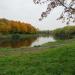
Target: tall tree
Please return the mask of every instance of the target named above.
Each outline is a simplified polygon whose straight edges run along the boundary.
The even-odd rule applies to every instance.
[[[46,3],[47,4],[47,8],[45,12],[42,12],[41,17],[39,20],[41,20],[49,15],[47,14],[50,14],[51,10],[59,6],[65,7],[64,8],[64,9],[62,13],[58,19],[58,20],[62,19],[62,20],[66,21],[66,22],[68,25],[70,21],[75,22],[75,0],[34,0],[32,1],[36,4],[42,4]],[[66,15],[66,16],[65,17],[65,15]]]

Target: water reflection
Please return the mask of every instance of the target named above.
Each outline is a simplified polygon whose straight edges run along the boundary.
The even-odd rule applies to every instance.
[[[44,43],[51,42],[55,41],[53,37],[49,36],[44,36],[46,37],[42,36],[37,36],[35,37],[31,37],[20,39],[0,39],[0,47],[7,48],[7,47],[16,48],[27,47],[31,47],[44,44]]]
[[[37,40],[34,41],[31,45],[31,47],[41,45],[48,42],[54,42],[56,40],[52,37],[50,36],[46,37],[48,36],[44,37],[40,36],[42,37],[38,37]]]

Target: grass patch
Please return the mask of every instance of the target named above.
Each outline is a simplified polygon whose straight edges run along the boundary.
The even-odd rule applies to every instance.
[[[25,51],[25,48],[24,50],[20,48],[21,49],[13,49],[9,48],[5,49],[1,48],[0,51],[0,75],[75,75],[75,39],[69,39],[71,40],[60,41],[55,43],[55,44],[53,42],[53,45],[55,45],[62,43],[64,44],[64,46],[60,46],[60,44],[59,46],[54,48],[50,48],[43,50],[43,49],[38,51],[36,47],[34,51]],[[49,43],[45,46],[49,46],[52,44],[50,43]],[[28,48],[33,50],[35,48]],[[5,55],[2,55],[3,54]]]

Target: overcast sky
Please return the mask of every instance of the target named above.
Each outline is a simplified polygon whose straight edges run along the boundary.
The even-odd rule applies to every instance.
[[[30,23],[34,26],[42,30],[50,30],[60,27],[62,27],[67,24],[63,24],[61,21],[57,21],[56,18],[60,16],[58,15],[61,14],[61,13],[63,9],[63,8],[60,7],[54,10],[47,18],[40,22],[38,19],[40,16],[42,11],[45,11],[47,6],[45,5],[35,5],[33,2],[33,0],[0,0],[0,18],[6,18],[12,20],[18,20]]]

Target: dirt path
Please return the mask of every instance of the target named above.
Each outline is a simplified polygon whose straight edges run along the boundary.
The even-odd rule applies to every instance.
[[[40,46],[34,47],[22,48],[17,48],[14,50],[19,50],[30,51],[39,50],[43,50],[51,48],[55,48],[60,46],[64,46],[64,44],[62,44],[58,45],[48,46]]]

